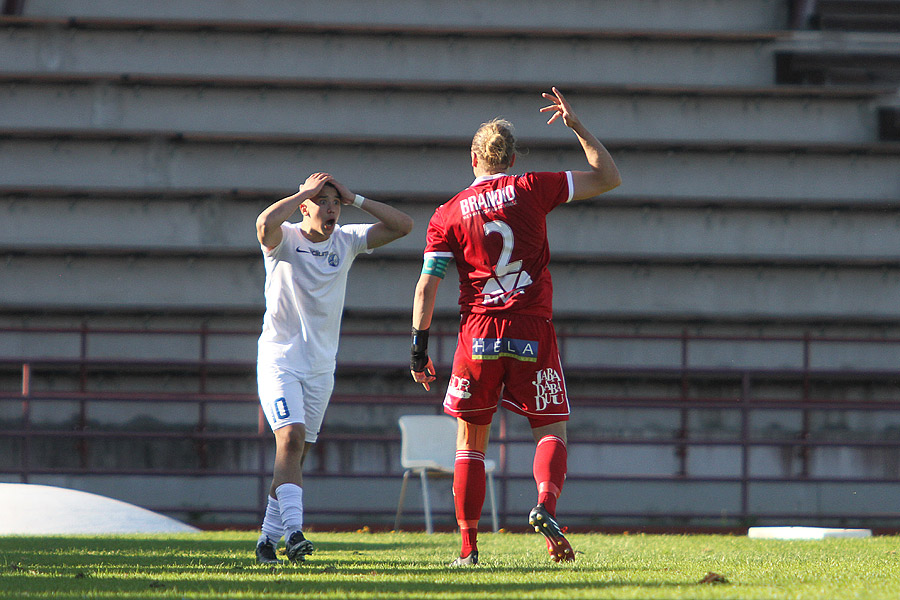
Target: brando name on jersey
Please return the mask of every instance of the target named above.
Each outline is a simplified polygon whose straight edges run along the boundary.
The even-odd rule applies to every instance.
[[[476,214],[495,211],[506,206],[516,204],[516,197],[514,185],[509,185],[505,187],[495,190],[490,190],[460,200],[459,204],[462,218],[468,218]]]

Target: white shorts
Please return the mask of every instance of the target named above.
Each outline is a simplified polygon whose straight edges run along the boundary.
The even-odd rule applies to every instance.
[[[305,442],[315,443],[334,387],[334,373],[327,373],[301,377],[274,365],[260,365],[258,367],[258,391],[262,408],[272,431],[290,424],[304,424],[306,433]]]

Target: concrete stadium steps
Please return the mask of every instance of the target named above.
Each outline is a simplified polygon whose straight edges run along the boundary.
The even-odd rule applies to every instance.
[[[252,250],[262,257],[256,237],[255,222],[257,215],[267,206],[279,198],[291,194],[291,189],[264,197],[240,198],[227,193],[192,194],[105,194],[90,192],[82,196],[66,198],[65,193],[43,196],[0,193],[0,238],[3,246],[17,245],[22,249],[35,249],[66,246],[73,250],[82,247],[126,248],[133,252],[159,250],[201,253],[238,252],[242,257]],[[341,222],[357,216],[348,209]],[[52,229],[52,239],[47,239],[48,227]],[[62,221],[66,226],[54,227]]]
[[[844,85],[857,86],[862,85],[891,87],[895,89],[900,82],[900,50],[897,43],[897,32],[877,33],[803,31],[793,33],[782,40],[774,56],[775,63],[775,80],[778,84]]]
[[[900,292],[900,265],[895,257],[877,259],[836,257],[818,261],[749,257],[672,257],[649,254],[591,257],[580,261],[558,256],[551,267],[557,292],[553,305],[561,316],[603,317],[607,319],[692,318],[818,320],[889,321],[898,317],[897,297]],[[4,252],[6,259],[0,270],[5,304],[11,311],[39,303],[49,309],[88,310],[124,308],[132,310],[250,310],[262,307],[263,274],[258,258],[197,252],[72,251],[64,248],[54,251]],[[346,310],[407,312],[421,263],[420,255],[382,253],[359,258],[347,287]],[[456,311],[456,285],[441,285],[437,302],[439,312]],[[864,296],[846,294],[850,290],[868,290]]]
[[[891,261],[900,254],[900,206],[842,208],[814,206],[758,206],[751,199],[735,200],[733,205],[686,206],[671,202],[652,203],[646,198],[600,199],[573,203],[556,209],[548,218],[548,230],[553,256],[562,262],[595,258],[601,261],[654,255],[672,262],[704,262],[708,256],[722,260],[825,264],[838,264],[846,260],[865,262]],[[185,194],[147,191],[108,192],[64,190],[0,191],[0,255],[47,251],[73,255],[105,252],[125,256],[143,255],[220,256],[262,261],[254,229],[255,216],[267,205],[293,190],[235,194],[210,191]],[[424,248],[426,226],[435,208],[449,197],[378,198],[411,215],[416,223],[411,234],[374,253],[371,257],[404,255],[414,261]],[[372,216],[351,207],[342,209],[341,223],[372,222]],[[52,239],[46,239],[48,224],[64,222],[66,226],[53,228]]]
[[[822,66],[814,62],[793,74],[802,85],[776,84],[783,58],[891,54],[895,36],[786,31],[788,0],[575,0],[565,8],[535,1],[377,0],[366,3],[365,23],[350,0],[316,4],[281,0],[219,2],[211,21],[206,0],[162,0],[150,3],[77,0],[28,0],[25,17],[0,20],[0,323],[48,327],[43,333],[0,332],[0,429],[21,418],[22,362],[31,361],[33,397],[32,416],[48,436],[34,440],[35,481],[130,494],[144,505],[209,507],[208,522],[235,522],[218,511],[237,506],[254,526],[267,482],[252,475],[270,468],[273,448],[252,446],[257,424],[254,361],[262,310],[262,267],[251,224],[260,209],[293,190],[310,171],[328,169],[356,191],[402,207],[417,219],[414,234],[358,262],[350,279],[335,393],[322,439],[307,466],[309,522],[392,522],[400,479],[397,416],[438,411],[455,341],[457,288],[452,273],[441,287],[432,348],[441,379],[428,395],[408,380],[409,309],[427,222],[433,207],[472,181],[467,148],[477,123],[499,114],[515,121],[524,149],[515,170],[561,170],[587,167],[570,132],[537,114],[543,85],[556,84],[574,100],[582,118],[615,155],[626,184],[609,195],[557,211],[550,219],[557,316],[569,392],[577,403],[566,505],[585,507],[575,524],[597,525],[593,510],[668,521],[712,504],[710,523],[740,513],[740,446],[692,447],[679,464],[677,436],[720,442],[740,439],[743,394],[778,408],[753,413],[748,432],[767,443],[748,454],[750,470],[771,480],[750,485],[750,510],[800,516],[880,512],[893,483],[860,485],[859,478],[897,478],[893,448],[804,448],[797,439],[878,442],[895,437],[900,296],[900,145],[889,141],[894,87],[850,72],[826,73],[841,86],[806,86]],[[511,419],[513,479],[505,493],[511,502],[533,497],[530,436],[522,420]],[[243,398],[207,409],[206,428],[245,436],[233,443],[211,440],[204,451],[192,439],[198,407],[162,397],[198,392]],[[80,325],[171,330],[166,333],[62,335],[51,327]],[[0,479],[22,451],[13,435],[0,447]],[[800,484],[781,481],[802,472],[854,482]],[[165,435],[168,441],[104,437],[122,430]],[[453,527],[451,492],[444,487],[436,506]],[[77,448],[68,435],[85,424],[97,435]],[[229,331],[210,336],[205,347],[178,329]],[[183,476],[141,476],[140,470],[175,465]],[[203,466],[245,469],[251,477],[212,475]],[[682,397],[709,399],[709,407],[683,412]],[[63,394],[90,390],[87,413]],[[358,484],[382,500],[359,506]],[[806,398],[824,403],[811,412],[790,404]],[[717,336],[684,342],[680,332]],[[808,334],[836,337],[804,345]],[[676,482],[683,467],[695,481]],[[347,208],[344,222],[363,217]],[[622,479],[597,482],[597,473]],[[111,471],[95,477],[93,464]],[[776,339],[747,341],[759,333]]]
[[[784,0],[682,0],[662,2],[655,0],[630,0],[627,4],[614,0],[579,0],[567,2],[565,9],[539,0],[495,0],[489,3],[477,0],[370,0],[365,3],[364,15],[360,15],[360,3],[354,0],[332,0],[326,3],[290,0],[258,0],[251,2],[216,2],[212,6],[208,0],[158,0],[152,3],[136,3],[113,0],[27,0],[23,15],[31,17],[67,17],[141,20],[170,19],[197,21],[209,20],[212,11],[216,19],[223,21],[342,24],[346,25],[371,24],[431,27],[514,27],[531,28],[538,24],[551,28],[643,29],[678,30],[764,30],[785,28],[788,20],[788,2]]]
[[[540,84],[473,85],[461,82],[402,83],[335,79],[282,81],[262,78],[172,78],[149,76],[46,74],[22,75],[0,74],[0,128],[10,130],[23,126],[45,130],[104,130],[271,135],[290,133],[307,136],[358,135],[392,137],[408,132],[427,132],[436,137],[450,137],[475,131],[479,123],[500,114],[514,123],[520,140],[571,140],[571,133],[562,126],[547,126],[538,108],[547,104],[539,95],[550,88]],[[718,139],[804,143],[864,143],[878,138],[876,110],[889,90],[869,87],[849,89],[805,86],[798,87],[598,86],[575,84],[561,88],[587,124],[603,139],[700,141]]]
[[[900,210],[817,210],[813,208],[795,210],[731,207],[686,208],[661,205],[639,207],[591,206],[589,202],[584,205],[574,204],[557,209],[548,219],[552,256],[562,259],[595,258],[602,260],[642,255],[651,247],[663,261],[702,264],[707,261],[781,263],[787,266],[802,264],[839,264],[846,260],[883,260],[889,263],[900,254],[900,242],[891,242],[900,227]]]
[[[593,30],[490,28],[476,31],[460,28],[358,27],[276,24],[263,25],[218,23],[189,24],[167,21],[157,23],[80,19],[5,19],[0,35],[0,70],[10,73],[111,73],[115,74],[285,78],[335,78],[398,81],[465,81],[491,84],[526,80],[551,82],[560,86],[573,83],[648,85],[726,85],[765,86],[774,83],[772,65],[779,34],[764,32],[598,32]],[[503,60],[485,61],[484,56],[503,56]],[[596,65],[587,77],[584,65]]]
[[[191,134],[154,132],[140,133],[115,130],[73,131],[15,129],[0,131],[0,167],[6,187],[25,187],[40,181],[47,187],[78,186],[89,180],[95,188],[129,189],[151,186],[179,190],[203,188],[213,182],[222,189],[251,188],[295,189],[298,179],[319,164],[336,174],[359,173],[361,182],[346,180],[356,188],[363,182],[373,195],[387,197],[443,194],[466,187],[472,179],[468,158],[470,139],[402,136],[398,138],[278,135]],[[900,187],[900,172],[896,168],[900,151],[899,143],[839,144],[785,144],[758,142],[653,142],[606,140],[626,183],[610,194],[644,195],[676,198],[747,197],[793,200],[818,197],[850,201],[859,198],[862,189],[868,201],[896,201]],[[582,152],[573,140],[563,141],[536,141],[523,144],[526,153],[516,165],[518,169],[555,171],[587,167]],[[427,177],[409,175],[427,172]]]
[[[62,251],[55,254],[30,251],[17,256],[9,256],[3,270],[4,304],[8,307],[25,307],[39,303],[48,308],[113,309],[120,308],[144,310],[156,308],[200,308],[212,312],[224,309],[262,309],[263,274],[259,261],[225,255],[209,256],[199,252],[184,254],[99,252],[73,254]]]

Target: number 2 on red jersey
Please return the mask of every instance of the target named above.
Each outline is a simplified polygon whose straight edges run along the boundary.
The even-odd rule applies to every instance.
[[[525,287],[532,283],[531,276],[523,270],[521,259],[510,263],[515,243],[513,231],[508,224],[502,221],[489,221],[483,225],[485,236],[498,232],[503,238],[503,246],[497,262],[492,268],[494,276],[487,281],[482,291],[484,305],[504,304],[515,295],[523,292]]]

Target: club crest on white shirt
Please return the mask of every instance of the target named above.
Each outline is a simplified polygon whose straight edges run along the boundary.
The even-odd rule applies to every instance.
[[[295,250],[299,253],[308,253],[317,257],[327,257],[327,263],[333,267],[337,267],[340,263],[340,258],[337,253],[330,251],[321,251],[314,249],[304,249],[298,246]]]

